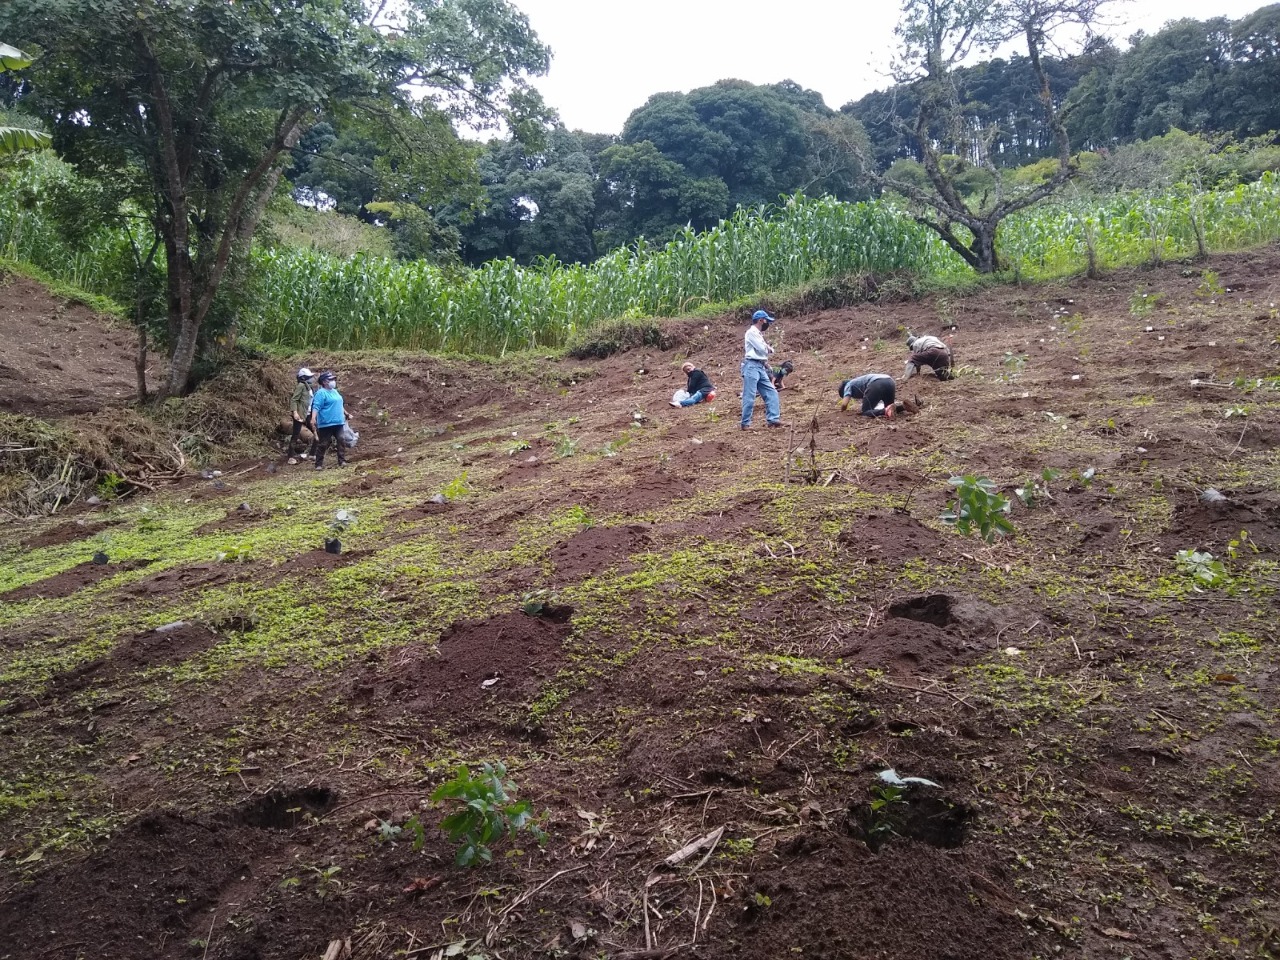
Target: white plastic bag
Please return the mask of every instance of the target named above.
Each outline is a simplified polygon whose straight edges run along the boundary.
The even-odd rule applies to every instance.
[[[691,395],[686,389],[679,389],[673,393],[672,400],[672,404],[678,404],[689,399]]]
[[[358,445],[359,433],[353,430],[349,424],[344,424],[342,430],[342,438],[344,446],[348,448],[354,448]]]

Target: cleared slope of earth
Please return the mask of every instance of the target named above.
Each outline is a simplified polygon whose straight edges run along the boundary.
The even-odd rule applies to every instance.
[[[255,462],[96,510],[0,528],[0,957],[318,958],[346,939],[353,957],[1242,957],[1280,954],[1275,886],[1280,800],[1280,667],[1275,628],[1280,571],[1279,251],[1187,264],[1075,282],[786,317],[771,336],[798,368],[782,398],[787,431],[737,430],[736,370],[743,319],[684,324],[679,347],[582,362],[528,357],[487,365],[401,356],[333,358],[363,438],[348,469],[322,472]],[[492,866],[460,871],[425,799],[457,764],[500,759],[544,818],[549,841],[500,846]],[[864,370],[900,372],[905,330],[949,334],[963,370],[956,382],[911,381],[923,412],[891,423],[838,414],[834,384]],[[952,474],[987,475],[1009,493],[1056,469],[1032,508],[1014,503],[1015,535],[990,546],[941,524]],[[708,368],[722,399],[681,412],[666,405],[687,356]],[[1210,587],[1174,563],[1178,550],[1210,551],[1226,577]],[[416,812],[427,825],[424,848],[378,837],[377,820],[403,824]],[[896,795],[875,786],[885,768],[937,782]],[[713,851],[664,868],[674,850],[723,826]],[[525,593],[552,590],[557,617],[521,613]],[[340,509],[353,515],[336,556],[320,548]]]

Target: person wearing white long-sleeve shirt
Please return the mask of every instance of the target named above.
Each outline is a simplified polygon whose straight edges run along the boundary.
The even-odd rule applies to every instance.
[[[772,373],[768,361],[773,349],[764,338],[763,333],[775,321],[765,310],[757,310],[753,315],[751,326],[747,329],[744,339],[744,359],[741,366],[743,381],[741,430],[750,428],[757,394],[765,400],[766,427],[781,427],[779,394],[773,384]]]

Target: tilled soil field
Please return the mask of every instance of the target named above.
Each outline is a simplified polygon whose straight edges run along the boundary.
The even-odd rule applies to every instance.
[[[1080,281],[783,317],[769,337],[797,367],[782,394],[785,430],[737,429],[741,317],[673,324],[680,346],[588,362],[529,356],[492,364],[404,356],[299,359],[335,365],[362,437],[348,467],[321,472],[266,456],[147,495],[0,528],[0,957],[23,958],[782,958],[1266,957],[1280,954],[1276,881],[1280,839],[1280,661],[1276,627],[1280,579],[1280,251],[1273,249]],[[459,766],[502,761],[548,835],[496,842],[492,864],[460,869],[429,796]],[[906,331],[947,336],[961,366],[956,380],[914,379],[903,390],[922,410],[887,422],[838,412],[840,379],[873,370],[901,375]],[[955,475],[989,477],[1011,501],[1012,534],[988,545],[943,523]],[[720,399],[682,411],[666,404],[689,357],[709,371]],[[0,318],[7,339],[38,335],[23,319],[48,313],[30,306]],[[934,784],[888,785],[886,770]]]

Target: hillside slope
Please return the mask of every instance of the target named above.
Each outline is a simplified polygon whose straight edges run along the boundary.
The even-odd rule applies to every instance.
[[[798,368],[782,398],[787,430],[736,429],[741,318],[681,326],[683,346],[589,363],[522,356],[493,364],[393,356],[303,358],[336,368],[363,437],[348,469],[317,472],[264,459],[97,511],[0,528],[0,930],[0,957],[317,958],[345,938],[357,958],[458,956],[947,958],[1268,956],[1280,952],[1274,882],[1280,802],[1280,659],[1273,632],[1280,575],[1280,349],[1276,344],[1280,250],[1181,265],[1075,282],[786,317],[770,336]],[[427,798],[457,764],[503,760],[550,835],[498,846],[491,866],[460,871]],[[955,382],[911,381],[924,411],[891,423],[838,414],[834,384],[866,369],[900,373],[904,330],[939,333],[946,326],[964,372]],[[953,473],[990,476],[1007,495],[1038,477],[1045,488],[1011,510],[1016,534],[990,546],[941,524]],[[717,403],[677,411],[666,405],[686,356],[707,367],[721,392]],[[717,844],[669,869],[666,857],[721,826]],[[889,791],[876,777],[887,768],[939,784]],[[1173,559],[1182,549],[1212,552],[1199,580]],[[534,617],[520,609],[536,590],[551,608]],[[417,851],[412,814],[427,826]]]

